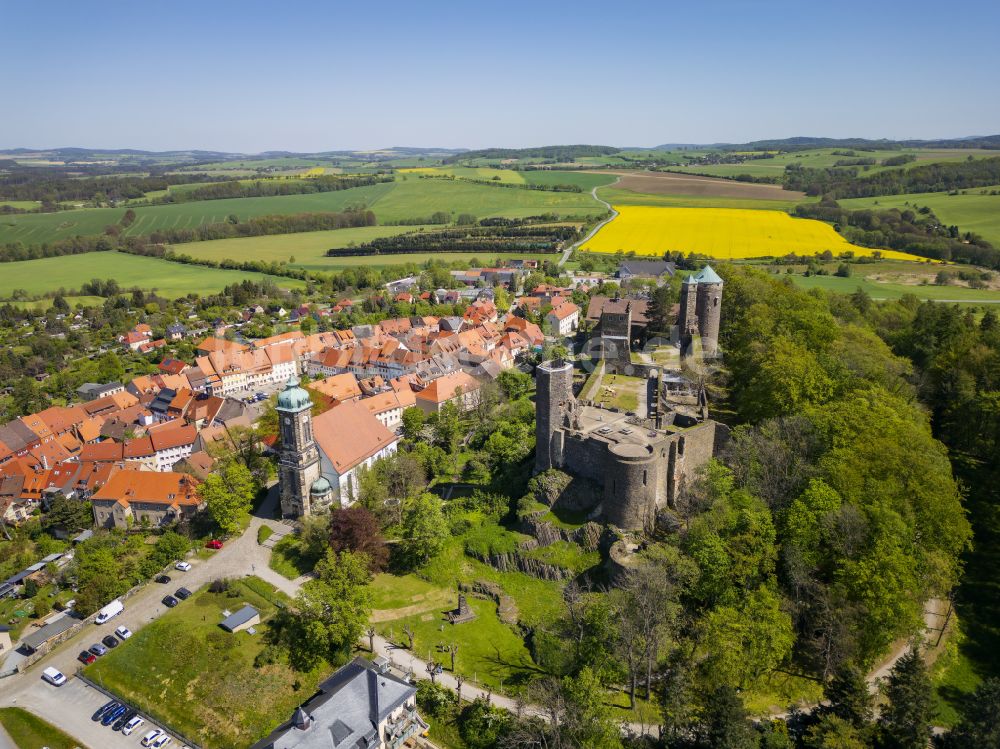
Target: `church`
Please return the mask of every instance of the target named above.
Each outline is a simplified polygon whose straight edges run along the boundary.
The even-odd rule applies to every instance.
[[[295,378],[290,378],[278,396],[276,409],[279,421],[279,479],[281,510],[284,517],[299,517],[323,513],[330,509],[351,506],[358,498],[358,472],[370,466],[377,460],[395,453],[399,438],[379,421],[368,409],[358,402],[344,402],[317,416],[312,416],[312,402],[308,392],[298,384]]]

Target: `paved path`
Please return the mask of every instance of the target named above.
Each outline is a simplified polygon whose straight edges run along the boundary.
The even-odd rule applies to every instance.
[[[13,741],[2,726],[0,726],[0,749],[18,749],[17,745]]]
[[[597,191],[601,186],[595,186],[591,192],[592,197],[606,207],[613,215],[601,221],[583,238],[565,249],[557,265],[561,266],[565,264],[568,260],[573,251],[588,241],[604,226],[619,215],[612,205],[598,196]],[[615,182],[605,186],[609,187],[617,185],[621,178],[619,175]]]

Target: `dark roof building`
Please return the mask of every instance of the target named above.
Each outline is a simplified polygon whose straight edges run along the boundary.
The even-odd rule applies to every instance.
[[[377,672],[365,659],[359,658],[340,669],[320,685],[318,692],[295,711],[291,719],[280,726],[266,738],[254,745],[250,749],[384,749],[401,746],[406,739],[425,730],[427,725],[416,712],[415,701],[416,690],[414,686],[390,674]]]
[[[665,276],[672,277],[675,272],[675,263],[659,260],[629,260],[621,263],[616,274],[619,279],[626,280],[634,277],[660,279]]]

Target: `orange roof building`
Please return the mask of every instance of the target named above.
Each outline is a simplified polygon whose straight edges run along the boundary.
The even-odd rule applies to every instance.
[[[151,527],[158,527],[192,515],[203,505],[197,491],[198,481],[190,475],[177,473],[162,473],[124,469],[117,472],[91,498],[96,524],[102,527],[127,528],[134,524],[148,523]]]

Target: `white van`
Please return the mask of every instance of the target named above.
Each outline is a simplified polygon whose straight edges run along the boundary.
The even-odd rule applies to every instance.
[[[42,675],[43,680],[44,680],[55,686],[62,686],[66,681],[66,677],[58,670],[52,667],[48,667],[43,670]]]
[[[123,612],[124,606],[120,600],[116,599],[105,606],[99,611],[94,623],[99,625],[104,623]]]

